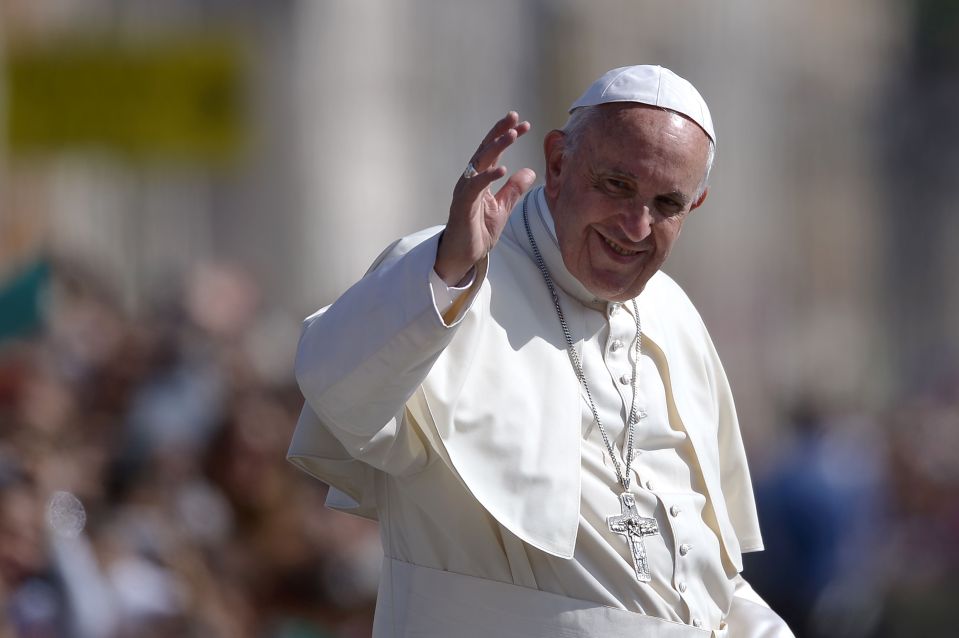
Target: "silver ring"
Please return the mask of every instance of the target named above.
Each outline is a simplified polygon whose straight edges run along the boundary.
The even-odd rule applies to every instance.
[[[461,177],[468,179],[474,177],[479,174],[474,165],[471,160],[467,165]]]

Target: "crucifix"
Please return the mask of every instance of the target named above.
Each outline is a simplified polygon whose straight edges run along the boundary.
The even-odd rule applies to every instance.
[[[622,514],[607,517],[608,526],[611,532],[624,535],[629,545],[632,556],[637,580],[644,582],[650,582],[651,578],[645,545],[643,537],[654,535],[659,533],[657,521],[653,518],[640,517],[633,495],[625,491],[620,496]]]

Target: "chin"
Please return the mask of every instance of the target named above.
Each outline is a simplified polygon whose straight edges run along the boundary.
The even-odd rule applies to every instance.
[[[601,262],[594,267],[592,263],[588,266],[585,279],[580,279],[588,290],[598,298],[613,302],[622,302],[630,300],[642,292],[651,276],[656,272],[657,268],[653,268],[649,254],[643,254],[641,262],[626,265],[622,264],[606,264]]]

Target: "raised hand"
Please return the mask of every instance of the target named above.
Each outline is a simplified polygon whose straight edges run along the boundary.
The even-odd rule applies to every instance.
[[[511,111],[491,128],[473,156],[467,170],[455,184],[448,222],[440,242],[434,267],[438,275],[449,285],[454,285],[461,281],[473,266],[488,254],[498,240],[510,212],[517,201],[532,186],[536,174],[527,167],[515,172],[494,195],[488,186],[508,173],[506,167],[498,164],[503,152],[521,136],[530,130],[530,122],[520,122],[517,112]],[[474,175],[469,166],[476,170]]]

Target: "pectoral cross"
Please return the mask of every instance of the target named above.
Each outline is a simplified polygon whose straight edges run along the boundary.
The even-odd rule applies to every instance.
[[[659,533],[657,521],[653,518],[646,518],[639,515],[633,495],[627,492],[620,494],[622,514],[607,517],[608,526],[611,532],[624,535],[629,545],[633,560],[637,580],[644,582],[651,582],[651,577],[644,540],[645,536],[655,535]]]

